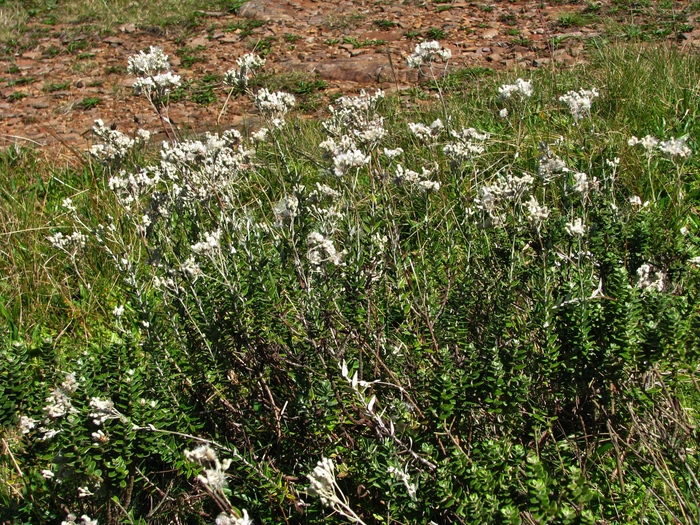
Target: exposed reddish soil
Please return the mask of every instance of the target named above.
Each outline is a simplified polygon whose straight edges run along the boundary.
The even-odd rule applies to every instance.
[[[161,46],[170,57],[174,72],[195,82],[208,74],[222,75],[245,52],[270,46],[265,72],[309,72],[308,79],[320,78],[327,83],[321,94],[326,97],[338,92],[353,93],[362,88],[405,89],[419,82],[417,71],[406,68],[406,59],[420,40],[439,38],[452,52],[451,68],[479,67],[502,68],[568,67],[584,59],[586,42],[606,32],[608,36],[617,37],[602,20],[607,16],[617,17],[617,28],[633,27],[629,32],[672,26],[665,39],[696,50],[700,47],[699,15],[685,1],[674,1],[671,10],[636,9],[615,10],[613,2],[584,5],[564,5],[553,2],[516,1],[477,4],[459,0],[446,3],[430,3],[378,1],[373,3],[350,0],[251,0],[236,13],[204,12],[197,30],[174,28],[162,30],[125,24],[104,38],[81,33],[79,26],[43,26],[37,22],[30,25],[35,45],[29,50],[1,61],[5,74],[0,86],[0,147],[10,144],[60,144],[83,147],[90,138],[90,130],[97,117],[125,132],[141,127],[157,131],[159,122],[144,99],[133,94],[132,79],[126,73],[127,57],[153,45]],[[171,105],[170,115],[178,127],[200,130],[215,123],[227,93],[219,86],[215,92],[216,100],[204,105],[187,97]],[[225,127],[241,124],[252,109],[243,96],[232,100],[220,123]],[[659,17],[672,20],[659,26]],[[186,45],[191,56],[181,54]]]

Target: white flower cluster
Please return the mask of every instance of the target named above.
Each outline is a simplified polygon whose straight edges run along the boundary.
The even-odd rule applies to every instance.
[[[404,150],[399,147],[395,149],[390,149],[384,148],[383,152],[386,157],[390,160],[392,160],[398,157],[404,153]]]
[[[313,470],[308,476],[310,483],[309,493],[316,495],[320,498],[321,503],[325,506],[333,506],[338,500],[338,496],[336,492],[335,467],[332,459],[323,457],[317,464]]]
[[[152,76],[170,69],[170,65],[168,60],[168,56],[164,54],[161,48],[155,46],[151,46],[148,53],[141,51],[136,55],[128,57],[127,73],[137,76]]]
[[[67,515],[66,520],[61,522],[61,525],[79,525],[77,524],[86,525],[98,525],[98,519],[92,519],[88,516],[84,514],[80,518],[80,522],[76,521],[78,518],[73,514],[71,513]]]
[[[146,168],[135,174],[128,174],[122,170],[118,175],[110,177],[108,181],[109,188],[113,191],[122,206],[127,207],[138,202],[142,194],[147,193],[155,187],[160,181],[160,175],[158,170],[150,170]]]
[[[560,175],[571,171],[563,160],[557,156],[553,155],[548,149],[545,149],[544,153],[540,156],[538,164],[538,176],[544,184],[548,184],[558,177]]]
[[[573,173],[574,183],[570,189],[576,193],[579,193],[586,196],[591,189],[597,189],[599,185],[598,177],[589,178],[587,174],[582,172]]]
[[[161,179],[170,183],[169,191],[172,204],[176,205],[206,201],[226,193],[226,189],[249,167],[249,161],[255,151],[243,147],[241,135],[235,130],[229,130],[220,135],[206,133],[204,140],[182,141],[174,145],[164,141],[162,146],[160,166],[148,168],[158,174]]]
[[[517,177],[509,173],[506,177],[501,176],[491,184],[485,184],[480,186],[477,191],[476,202],[477,208],[482,212],[485,226],[502,226],[505,222],[505,208],[511,205],[512,202],[520,200],[531,187],[535,179],[531,175],[527,174]]]
[[[440,189],[441,185],[439,181],[432,181],[428,179],[432,174],[430,170],[422,167],[422,174],[405,168],[399,164],[396,167],[395,176],[394,180],[396,184],[409,185],[423,192],[432,190],[436,191]]]
[[[284,118],[287,114],[296,104],[296,100],[294,96],[285,92],[277,92],[273,93],[265,88],[261,88],[255,95],[254,100],[255,105],[264,117],[270,121],[273,127],[280,128],[284,125]]]
[[[22,434],[27,434],[33,429],[34,429],[38,420],[37,420],[24,415],[20,417],[19,424],[19,429]]]
[[[121,161],[133,149],[135,145],[147,142],[150,138],[150,133],[143,129],[138,130],[136,140],[131,138],[115,129],[107,128],[101,119],[97,119],[93,128],[93,132],[103,143],[94,145],[88,149],[89,153],[101,162],[108,163]]]
[[[498,88],[499,96],[502,100],[510,99],[515,96],[519,96],[523,100],[529,99],[534,94],[534,89],[531,81],[518,78],[514,84],[504,84]],[[507,115],[507,109],[506,113],[501,115],[504,119]]]
[[[410,131],[420,140],[431,144],[444,130],[445,127],[441,119],[436,119],[430,126],[420,123],[408,123]]]
[[[599,96],[599,94],[595,87],[589,90],[570,91],[564,95],[559,97],[559,101],[567,105],[576,122],[589,115],[592,106],[593,100]]]
[[[203,471],[203,475],[198,475],[197,480],[201,482],[204,486],[214,491],[221,491],[227,486],[226,475],[225,471],[230,467],[231,459],[227,459],[221,462],[213,448],[208,445],[202,445],[190,451],[185,451],[185,457],[190,461],[205,467]]]
[[[220,246],[220,241],[222,233],[221,229],[218,229],[213,232],[205,232],[203,240],[191,246],[191,251],[196,254],[201,255],[211,254],[218,250]]]
[[[323,130],[336,140],[342,139],[343,136],[348,136],[362,145],[373,146],[386,136],[383,118],[377,115],[376,110],[379,103],[386,95],[381,89],[371,95],[362,90],[359,96],[353,97],[342,96],[333,105],[329,107],[330,117],[322,123]]]
[[[79,249],[86,247],[87,236],[80,232],[74,231],[72,234],[68,235],[58,232],[52,235],[47,238],[53,247],[67,252],[72,251],[73,254]]]
[[[215,521],[215,525],[253,525],[253,521],[249,518],[247,510],[242,510],[242,515],[238,516],[228,513],[220,513],[217,517]]]
[[[170,65],[167,57],[159,47],[151,46],[148,53],[141,51],[136,55],[129,57],[127,69],[128,73],[138,76],[133,85],[136,94],[144,94],[155,104],[161,104],[163,99],[175,88],[181,84],[181,77],[170,72]]]
[[[89,405],[93,410],[88,416],[93,419],[93,423],[98,426],[103,425],[107,420],[114,419],[120,419],[122,416],[115,407],[113,402],[109,399],[102,399],[94,397],[90,400]]]
[[[359,168],[370,162],[370,156],[363,153],[357,146],[355,142],[351,137],[344,135],[337,140],[333,138],[329,138],[319,144],[319,148],[327,152],[331,155],[333,161],[334,173],[337,177],[342,177],[353,168]]]
[[[292,222],[297,215],[299,210],[299,199],[293,195],[288,195],[279,200],[275,205],[273,209],[275,220],[275,225],[279,227],[288,222]]]
[[[540,205],[535,197],[531,195],[529,200],[525,204],[525,208],[526,216],[531,223],[538,227],[549,217],[550,211],[548,207],[543,205]]]
[[[413,53],[407,60],[408,67],[413,68],[419,68],[424,64],[429,64],[439,59],[446,63],[451,58],[452,54],[450,50],[442,47],[438,41],[427,41],[416,45]]]
[[[322,263],[327,262],[337,266],[342,265],[342,259],[345,254],[345,251],[338,252],[335,247],[333,240],[314,230],[307,238],[307,244],[309,245],[308,258],[313,267],[319,267]]]
[[[664,291],[664,285],[665,277],[664,273],[660,271],[654,272],[654,279],[651,278],[652,268],[649,264],[643,264],[637,269],[638,281],[637,286],[644,291],[649,290],[660,292]]]
[[[633,147],[639,144],[645,149],[648,155],[651,155],[655,149],[657,149],[672,158],[679,157],[685,158],[691,155],[692,151],[687,145],[688,135],[677,138],[673,138],[666,141],[660,141],[651,135],[647,135],[641,139],[633,136],[628,140],[628,145]]]
[[[71,413],[77,413],[77,411],[72,405],[70,395],[76,392],[78,387],[77,381],[75,377],[75,373],[67,373],[65,381],[58,387],[54,388],[50,391],[50,396],[46,398],[47,405],[43,408],[50,419],[56,419]]]
[[[443,151],[449,158],[458,163],[466,162],[476,156],[482,154],[485,150],[484,142],[489,138],[488,133],[481,133],[473,128],[466,128],[460,132],[452,131],[451,136],[456,140],[444,146]]]
[[[565,228],[568,234],[574,237],[583,237],[587,231],[587,227],[583,222],[581,218],[577,218],[572,222],[566,223]]]
[[[248,86],[251,74],[265,66],[266,60],[254,53],[248,53],[238,58],[236,62],[238,66],[238,69],[231,69],[224,74],[223,81],[224,85],[231,87],[237,87],[243,90]]]

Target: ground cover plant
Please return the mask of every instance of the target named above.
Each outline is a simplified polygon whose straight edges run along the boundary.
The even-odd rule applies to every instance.
[[[697,57],[662,47],[604,47],[589,66],[565,73],[539,72],[528,78],[500,74],[472,75],[472,89],[454,90],[441,74],[451,55],[437,42],[422,42],[410,59],[435,102],[428,104],[380,92],[349,94],[334,101],[321,123],[294,119],[295,96],[266,89],[255,77],[264,71],[265,60],[246,54],[221,79],[230,96],[251,96],[263,125],[186,137],[168,118],[168,99],[182,83],[159,48],[147,49],[130,59],[127,70],[147,106],[157,113],[167,140],[156,145],[146,129],[131,137],[96,121],[94,146],[72,163],[47,165],[36,151],[13,147],[3,152],[3,279],[0,283],[1,344],[2,516],[12,523],[568,523],[696,523],[700,518],[697,441],[700,250],[697,207],[700,194],[697,152],[700,69]]]

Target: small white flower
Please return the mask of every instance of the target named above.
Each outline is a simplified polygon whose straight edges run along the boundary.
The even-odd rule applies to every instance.
[[[91,433],[91,438],[92,436],[93,441],[103,443],[105,443],[109,441],[109,439],[104,433],[101,429],[99,430]]]
[[[383,152],[385,156],[391,160],[403,154],[404,152],[402,148],[399,147],[395,149],[390,149],[384,148]]]
[[[32,418],[25,416],[20,416],[19,427],[21,434],[28,434],[31,430],[35,428],[35,426],[38,421]]]
[[[508,117],[508,109],[506,108],[504,108],[499,111],[499,117],[504,119]]]
[[[664,273],[659,271],[654,273],[654,280],[650,279],[652,267],[648,264],[644,264],[638,268],[637,273],[639,279],[637,285],[640,288],[644,291],[649,290],[654,290],[658,292],[662,292],[664,288],[664,283],[665,277]]]
[[[452,55],[450,50],[442,47],[437,41],[427,41],[416,45],[413,53],[407,60],[407,64],[409,68],[418,68],[425,63],[429,64],[439,59],[446,63],[450,59]]]
[[[680,157],[684,158],[690,156],[691,150],[686,143],[688,136],[686,135],[682,137],[665,141],[659,143],[658,148],[660,151],[671,157]]]
[[[589,115],[592,105],[593,99],[597,98],[599,95],[598,91],[594,88],[587,90],[571,91],[559,97],[559,101],[567,105],[575,121],[577,121]]]
[[[586,227],[581,218],[576,218],[573,222],[567,223],[565,227],[568,234],[572,236],[576,236],[581,237],[586,234]]]
[[[122,317],[126,308],[122,305],[118,305],[113,309],[112,313],[114,317],[118,319]]]
[[[504,100],[509,99],[515,95],[519,96],[523,99],[528,99],[534,94],[534,88],[531,81],[518,78],[514,84],[505,84],[499,87],[498,91],[499,93],[499,97]],[[501,118],[505,118],[507,115],[507,109],[505,115],[501,114]]]
[[[40,471],[43,478],[49,480],[54,478],[55,477],[55,473],[53,471],[46,469]]]
[[[88,497],[94,495],[87,486],[83,487],[78,487],[78,498],[83,498]]]

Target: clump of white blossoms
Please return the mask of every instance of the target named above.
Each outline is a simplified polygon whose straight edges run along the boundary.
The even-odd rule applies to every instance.
[[[681,137],[667,140],[660,143],[658,147],[659,150],[670,157],[680,157],[684,158],[690,156],[692,152],[686,143],[688,136],[686,135]]]
[[[551,152],[548,147],[546,147],[539,159],[538,168],[538,176],[544,184],[548,184],[560,175],[571,171],[563,160]]]
[[[687,146],[688,134],[678,138],[673,138],[666,141],[662,141],[651,135],[647,135],[640,140],[635,136],[629,137],[628,144],[631,148],[640,144],[649,156],[656,150],[660,151],[672,158],[679,157],[686,158],[692,154],[692,150]]]
[[[449,158],[458,163],[465,162],[480,154],[484,153],[485,149],[484,143],[489,137],[489,133],[481,133],[473,128],[466,128],[460,132],[452,131],[451,135],[456,141],[447,144],[443,149],[444,152]]]
[[[294,220],[298,213],[299,207],[299,199],[293,195],[288,195],[279,200],[275,205],[273,209],[275,220],[275,225],[279,227],[286,223]]]
[[[444,131],[445,127],[441,119],[434,120],[429,127],[421,123],[407,123],[410,130],[419,140],[431,143]]]
[[[438,41],[427,41],[416,45],[413,53],[407,60],[408,67],[413,68],[418,68],[425,64],[430,64],[438,60],[446,62],[451,58],[452,54],[450,50],[442,47]]]
[[[207,232],[203,235],[203,239],[199,242],[191,246],[191,251],[196,254],[201,255],[211,254],[218,250],[220,246],[220,241],[222,233],[221,229],[211,232]]]
[[[92,397],[89,404],[93,411],[89,413],[89,417],[93,418],[93,423],[98,426],[100,426],[110,419],[121,419],[122,416],[115,407],[113,402],[109,399],[101,399],[96,397]]]
[[[371,157],[362,152],[357,146],[354,140],[348,136],[342,136],[338,141],[333,138],[329,138],[319,144],[319,148],[325,151],[331,155],[334,169],[334,173],[337,177],[341,177],[353,168],[359,168],[369,163]]]
[[[338,252],[334,245],[333,240],[314,230],[307,238],[307,244],[309,245],[308,258],[313,267],[319,267],[323,262],[328,262],[336,266],[342,265],[342,259],[345,254],[345,251]]]
[[[639,139],[635,136],[632,136],[628,141],[628,145],[632,147],[638,145],[642,145],[649,155],[650,155],[659,143],[658,139],[651,135],[647,135],[641,139]]]
[[[586,227],[581,218],[577,218],[572,222],[570,222],[565,225],[565,228],[568,234],[574,237],[583,237],[586,232]]]
[[[61,232],[58,232],[52,235],[47,238],[53,247],[64,251],[70,255],[75,257],[76,251],[83,248],[86,246],[87,236],[80,232],[74,231],[69,235],[65,235]]]
[[[422,174],[405,168],[399,163],[396,167],[394,180],[396,184],[404,185],[408,185],[419,190],[424,192],[433,190],[435,191],[439,190],[441,186],[440,182],[428,180],[432,173],[429,169],[422,168]]]
[[[230,69],[224,74],[223,81],[223,85],[230,87],[237,87],[243,91],[248,86],[251,75],[265,65],[266,60],[254,53],[248,53],[238,58],[236,62],[239,69]]]
[[[77,411],[72,405],[70,397],[78,389],[78,384],[74,373],[68,373],[64,382],[59,387],[53,388],[50,392],[50,396],[46,398],[47,405],[43,408],[50,419],[56,419],[69,414],[77,413]]]
[[[197,475],[197,480],[207,488],[214,492],[223,490],[227,486],[226,475],[225,471],[231,466],[231,459],[227,459],[221,462],[213,448],[208,445],[202,445],[190,451],[185,451],[185,457],[190,461],[198,464],[204,467],[203,475]]]
[[[534,179],[531,175],[527,174],[517,177],[510,174],[505,176],[501,176],[490,184],[484,184],[479,187],[477,191],[476,202],[477,208],[482,212],[483,218],[483,222],[485,226],[502,226],[505,222],[505,207],[516,201],[520,200],[533,184]]]
[[[498,88],[499,96],[502,100],[510,99],[516,96],[523,100],[529,99],[534,93],[534,88],[531,81],[518,78],[514,84],[504,84]],[[506,113],[501,115],[504,119],[507,115],[507,109]]]
[[[61,522],[61,525],[75,525],[79,524],[84,525],[98,525],[98,519],[92,519],[88,516],[84,514],[80,517],[80,521],[76,521],[78,518],[73,514],[71,513],[67,515],[66,520]]]
[[[273,93],[263,87],[255,94],[254,99],[255,106],[265,118],[269,120],[273,127],[278,128],[282,127],[284,123],[284,118],[287,114],[296,104],[296,98],[291,94],[284,92],[277,92]]]
[[[567,105],[575,121],[578,121],[590,115],[590,111],[592,106],[593,100],[600,96],[596,88],[592,88],[589,90],[582,89],[578,91],[571,91],[559,97],[559,101]]]
[[[659,271],[654,272],[654,279],[651,278],[652,268],[649,264],[643,264],[637,269],[638,281],[637,286],[644,291],[649,290],[660,292],[662,292],[664,288],[665,274]]]
[[[136,94],[144,94],[157,108],[162,105],[163,101],[172,90],[181,85],[181,77],[170,72],[170,65],[167,57],[159,47],[151,46],[148,53],[141,51],[137,54],[128,58],[127,72],[138,77],[133,85]]]
[[[248,512],[244,509],[241,514],[238,515],[234,513],[220,513],[217,517],[215,521],[215,525],[253,525],[252,519],[248,516]]]
[[[150,133],[145,130],[139,129],[135,140],[125,134],[113,129],[106,127],[101,119],[97,119],[92,131],[103,143],[93,145],[88,151],[94,157],[105,164],[109,163],[122,161],[137,144],[145,144],[150,138]]]
[[[550,211],[548,207],[544,205],[540,205],[535,197],[531,195],[529,200],[524,204],[526,216],[531,223],[538,227],[549,217]]]
[[[383,117],[377,115],[377,107],[380,101],[385,98],[385,93],[380,89],[371,95],[362,90],[359,96],[354,97],[342,96],[333,105],[329,106],[330,117],[322,122],[322,128],[333,138],[338,139],[344,136],[349,136],[362,145],[373,146],[386,136]]]

